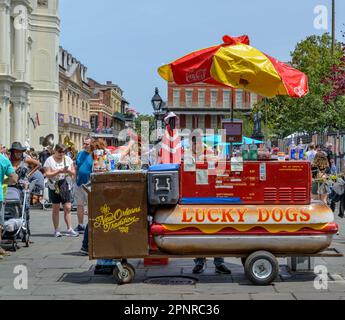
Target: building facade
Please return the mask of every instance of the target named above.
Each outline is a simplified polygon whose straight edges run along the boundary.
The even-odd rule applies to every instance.
[[[90,105],[89,105],[92,94],[92,92],[88,84],[87,73],[87,68],[67,51],[60,47],[59,52],[59,73],[60,95],[60,99],[58,119],[59,143],[63,143],[68,136],[70,140],[74,144],[77,150],[81,150],[83,146],[83,139],[91,134],[90,125]]]
[[[244,114],[249,115],[253,107],[260,98],[258,95],[241,90],[237,90],[221,86],[212,85],[206,84],[178,85],[174,83],[168,83],[168,99],[166,107],[165,107],[179,116],[179,125],[181,129],[220,129],[223,118],[228,118],[231,113],[231,108],[233,103],[234,110]]]
[[[96,138],[102,138],[107,141],[108,145],[117,146],[122,143],[119,140],[119,134],[125,127],[126,118],[124,116],[128,103],[123,96],[123,90],[117,85],[108,80],[106,84],[101,84],[92,79],[89,79],[89,85],[93,93],[90,103],[90,121],[92,133],[92,136]]]
[[[60,29],[59,8],[59,0],[0,0],[0,143],[8,146],[15,141],[23,143],[27,142],[36,149],[40,149],[41,138],[52,132],[56,137],[58,132],[59,78],[57,60],[58,56]]]

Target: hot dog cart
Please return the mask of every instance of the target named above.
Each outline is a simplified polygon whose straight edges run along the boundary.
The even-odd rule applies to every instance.
[[[197,164],[192,168],[184,163],[177,165],[161,165],[153,166],[147,171],[118,171],[111,173],[98,173],[92,175],[89,197],[89,230],[90,240],[89,253],[90,259],[118,259],[114,275],[119,283],[130,283],[134,278],[135,270],[125,259],[132,258],[160,258],[233,257],[241,258],[247,276],[254,284],[265,285],[272,283],[280,272],[277,257],[325,256],[333,257],[342,255],[329,249],[334,236],[339,231],[332,210],[320,202],[311,200],[311,186],[312,182],[310,163],[303,161],[248,161],[236,166],[230,161],[225,161],[211,167],[208,163]]]

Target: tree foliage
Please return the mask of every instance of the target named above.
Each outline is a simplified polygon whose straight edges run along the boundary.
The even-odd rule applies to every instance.
[[[320,36],[313,35],[298,43],[295,49],[291,54],[292,58],[291,65],[295,68],[307,74],[309,81],[309,94],[303,98],[297,99],[283,96],[270,99],[264,99],[258,103],[256,108],[266,113],[268,121],[267,125],[273,135],[282,138],[296,132],[304,132],[308,133],[323,132],[328,128],[336,128],[345,127],[345,106],[340,100],[336,103],[326,103],[324,98],[332,89],[330,84],[324,81],[332,67],[340,64],[343,54],[341,43],[337,43],[334,58],[331,53],[332,40],[330,35],[327,33]]]
[[[323,83],[327,84],[327,85],[331,86],[332,90],[325,96],[325,101],[327,104],[331,103],[337,99],[343,99],[345,94],[345,44],[343,43],[342,45],[343,55],[341,59],[339,64],[334,64],[331,69],[329,75],[324,79]],[[343,33],[343,37],[345,37],[345,33]]]
[[[149,131],[150,135],[152,131],[155,130],[155,117],[151,115],[147,115],[143,114],[145,115],[139,115],[135,120],[135,125],[136,131],[138,135],[141,135],[142,127],[142,122],[148,122],[149,124]]]

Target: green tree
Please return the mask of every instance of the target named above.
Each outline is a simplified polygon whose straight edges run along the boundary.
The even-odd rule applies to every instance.
[[[138,135],[141,135],[142,126],[142,122],[148,122],[149,124],[149,130],[150,135],[153,130],[155,130],[155,117],[152,115],[140,115],[135,119],[135,123],[136,131]]]
[[[342,56],[342,48],[341,43],[337,43],[334,58],[331,53],[332,39],[330,35],[327,33],[320,36],[313,35],[298,43],[295,49],[291,54],[292,58],[291,65],[295,68],[307,74],[309,81],[309,94],[303,98],[297,99],[286,97],[278,97],[271,99],[264,99],[257,104],[256,109],[260,109],[263,112],[267,112],[267,126],[272,134],[282,138],[287,136],[295,132],[305,132],[310,133],[319,132],[323,132],[330,127],[337,128],[343,125],[344,121],[341,115],[345,115],[345,106],[340,103],[330,103],[326,104],[324,97],[331,89],[330,85],[322,81],[327,75],[333,65],[339,64]]]

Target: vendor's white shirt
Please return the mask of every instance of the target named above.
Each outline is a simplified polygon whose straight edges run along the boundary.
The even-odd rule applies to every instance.
[[[50,168],[54,171],[62,169],[66,168],[65,167],[65,165],[68,169],[72,169],[73,161],[70,157],[66,156],[65,157],[65,161],[64,159],[60,162],[56,162],[53,156],[50,156],[46,161],[44,165],[44,168]],[[60,174],[52,178],[48,179],[48,185],[51,190],[55,190],[55,182],[66,179],[68,180],[70,187],[72,182],[70,177],[68,175],[64,174]]]
[[[311,162],[312,164],[317,153],[315,150],[310,150],[312,151],[308,151],[306,154],[307,158],[307,161]]]

